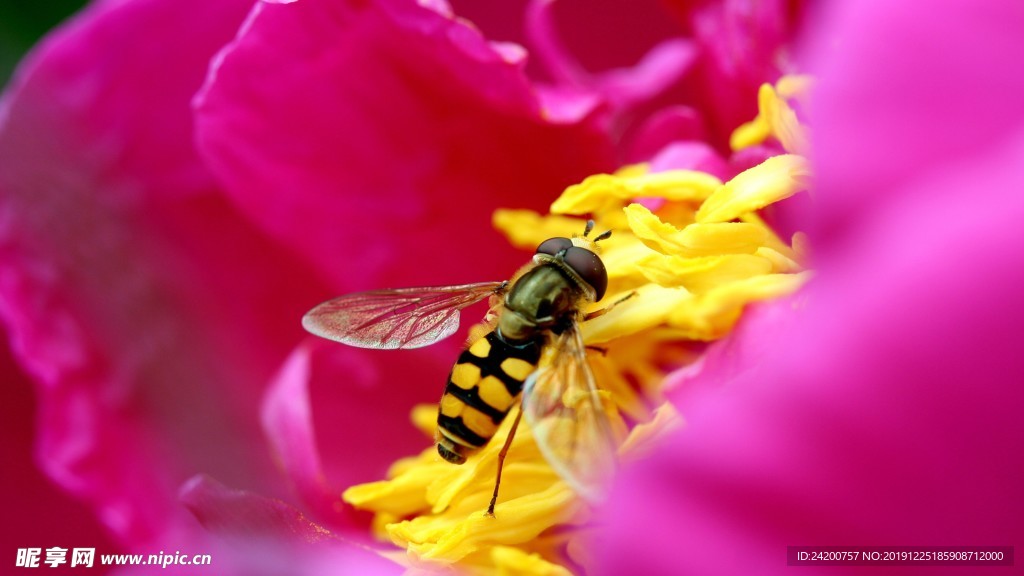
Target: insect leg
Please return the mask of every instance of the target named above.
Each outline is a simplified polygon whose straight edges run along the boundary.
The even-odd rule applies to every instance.
[[[637,291],[632,291],[632,292],[601,309],[589,313],[584,316],[583,320],[586,321],[602,316],[623,302],[637,295]]]
[[[521,405],[517,410],[517,414],[502,448],[498,455],[497,468],[497,473],[493,495],[485,515],[494,518],[494,510],[498,495],[503,465],[505,459],[521,419],[522,413]]]

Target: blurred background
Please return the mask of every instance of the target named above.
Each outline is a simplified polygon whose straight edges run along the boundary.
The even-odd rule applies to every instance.
[[[87,2],[80,0],[47,0],[40,2],[19,2],[6,0],[0,3],[0,84],[6,85],[17,63],[28,49],[48,30],[82,7]]]

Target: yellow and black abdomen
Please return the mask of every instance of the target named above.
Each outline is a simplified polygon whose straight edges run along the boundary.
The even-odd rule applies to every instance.
[[[522,391],[524,381],[536,369],[541,349],[539,340],[531,340],[521,345],[508,344],[495,330],[478,339],[461,353],[451,373],[440,403],[438,418],[438,452],[446,461],[462,464],[468,455],[486,444],[495,433]]]

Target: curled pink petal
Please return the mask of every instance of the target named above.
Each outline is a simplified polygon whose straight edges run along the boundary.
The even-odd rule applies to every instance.
[[[651,158],[649,165],[651,171],[656,172],[674,169],[695,170],[711,174],[723,180],[729,179],[730,173],[728,165],[722,157],[711,146],[699,141],[680,141],[668,145]]]
[[[593,81],[594,89],[614,105],[624,108],[646,102],[660,96],[680,80],[691,70],[697,55],[693,42],[683,39],[670,39],[656,45],[634,66],[629,68],[609,70],[596,75]]]
[[[559,32],[554,21],[553,8],[556,0],[529,0],[526,11],[526,27],[534,52],[544,65],[547,71],[557,83],[575,86],[579,86],[585,83],[586,73],[577,60],[571,54],[560,40]]]
[[[295,509],[283,502],[243,491],[232,490],[205,475],[200,475],[190,479],[181,487],[179,495],[182,502],[205,528],[215,533],[230,537],[261,538],[279,538],[309,544],[340,540],[324,528],[312,522]]]
[[[627,66],[612,66],[593,72],[586,70],[564,44],[554,16],[555,0],[531,0],[526,11],[526,25],[531,45],[557,85],[591,92],[609,105],[615,114],[622,114],[663,94],[690,71],[697,55],[694,45],[688,39],[670,38],[655,42],[637,62],[629,62]],[[585,15],[581,9],[574,16],[579,19],[571,30],[584,30],[593,24],[594,13],[588,9]],[[620,23],[616,28],[617,37],[630,37],[628,26]],[[640,38],[658,38],[657,33],[652,34],[649,21],[645,23],[646,28]],[[607,38],[601,36],[601,42],[608,45]],[[623,42],[615,42],[620,51]],[[629,11],[635,11],[637,7],[631,6]]]
[[[754,167],[762,163],[769,158],[784,153],[783,149],[777,144],[773,142],[755,145],[744,148],[732,154],[729,158],[729,174],[735,175]]]
[[[261,411],[261,421],[275,455],[282,465],[287,475],[294,483],[299,494],[305,503],[320,515],[330,517],[335,516],[338,493],[328,487],[316,446],[307,386],[310,376],[310,351],[306,346],[296,349],[286,361],[268,388]]]
[[[559,85],[555,86],[541,86],[536,87],[538,97],[547,120],[555,124],[570,124],[582,121],[592,114],[601,114],[604,110],[604,100],[597,94],[588,90]]]
[[[432,445],[433,439],[416,430],[410,420],[411,409],[418,403],[436,402],[462,341],[452,338],[424,350],[404,351],[363,351],[310,337],[296,348],[270,384],[261,411],[264,430],[276,458],[305,506],[318,520],[339,531],[365,530],[369,518],[341,502],[340,495],[343,490],[356,484],[376,480],[383,476],[397,455],[414,453]]]
[[[210,555],[215,558],[218,573],[227,574],[264,575],[285,573],[298,575],[399,574],[403,570],[401,566],[369,550],[346,541],[308,519],[297,510],[281,501],[238,490],[233,490],[206,476],[196,476],[183,485],[180,495],[182,501],[204,527],[221,538]]]
[[[346,487],[381,476],[396,454],[422,449],[430,440],[417,434],[409,421],[409,411],[417,396],[414,391],[426,391],[431,400],[442,387],[441,377],[443,366],[437,371],[437,385],[433,387],[410,375],[388,377],[380,372],[390,372],[368,361],[358,352],[327,342],[310,338],[295,349],[270,384],[261,411],[263,427],[274,453],[304,504],[320,520],[337,530],[365,530],[368,518],[341,501],[340,494]],[[322,449],[318,447],[309,387],[315,382],[332,394],[331,399],[318,395],[318,402],[332,405],[315,411],[325,420],[319,428],[326,439]],[[427,363],[415,361],[411,367],[421,374],[430,372]],[[325,473],[321,453],[329,461],[330,477]],[[381,386],[368,386],[373,382],[381,382]],[[404,385],[410,389],[400,393]]]
[[[704,141],[706,134],[700,112],[689,106],[668,106],[655,112],[641,125],[634,132],[631,136],[628,152],[628,157],[631,162],[641,162],[649,160],[665,147],[677,141]]]

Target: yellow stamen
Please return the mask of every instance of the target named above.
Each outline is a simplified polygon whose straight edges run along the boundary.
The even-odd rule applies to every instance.
[[[741,254],[687,258],[675,255],[652,254],[636,264],[653,283],[666,287],[683,287],[693,294],[699,294],[707,292],[725,284],[769,273],[773,267],[770,261],[755,255]]]
[[[671,224],[662,221],[641,204],[630,204],[624,209],[630,227],[635,235],[647,246],[662,253],[691,257],[721,254],[752,254],[766,242],[768,235],[764,227],[745,223],[693,223],[680,230]]]
[[[779,80],[774,88],[767,83],[760,87],[758,95],[759,114],[754,120],[742,125],[734,131],[730,140],[730,147],[735,151],[762,143],[770,137],[774,137],[787,152],[805,154],[809,148],[807,128],[799,122],[795,112],[787,101],[803,99],[809,90],[812,82],[808,76],[785,76]]]
[[[600,213],[616,206],[621,207],[623,202],[640,197],[654,197],[677,201],[701,201],[722,184],[717,177],[702,172],[687,170],[677,170],[654,173],[636,174],[637,168],[630,170],[630,176],[601,174],[588,177],[581,183],[569,187],[561,197],[552,204],[551,209],[552,214],[573,214]]]
[[[538,553],[529,554],[517,548],[504,546],[495,546],[491,552],[491,558],[496,568],[498,576],[571,576],[572,572],[560,565],[546,561]]]
[[[759,165],[745,171],[717,189],[701,206],[696,215],[696,221],[704,223],[729,221],[778,201],[789,197],[799,191],[806,189],[809,183],[810,171],[808,163],[803,157],[795,155],[780,155],[768,159]]]

